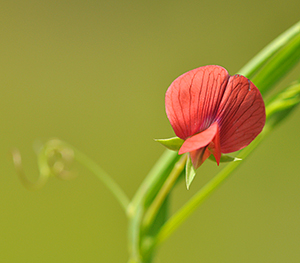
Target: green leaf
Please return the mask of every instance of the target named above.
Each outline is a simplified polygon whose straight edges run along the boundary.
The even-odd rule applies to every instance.
[[[229,156],[231,155],[221,154],[220,162],[230,162],[241,161],[242,159],[235,157]],[[210,155],[209,158],[211,160],[215,162],[216,162],[216,160],[214,156],[212,155]]]
[[[275,126],[287,117],[295,108],[300,102],[300,80],[298,81],[293,83],[281,92],[273,97],[267,105],[266,109],[267,121],[270,126],[273,127]]]
[[[293,68],[300,59],[300,29],[299,33],[292,39],[281,49],[275,54],[257,74],[252,78],[252,82],[258,87],[262,94],[266,94],[281,78]]]
[[[254,57],[239,71],[239,74],[246,76],[247,78],[251,78],[265,65],[267,61],[283,47],[287,45],[292,39],[300,33],[300,21],[294,25],[290,28],[284,32],[275,39],[264,48]]]
[[[186,184],[188,191],[189,189],[191,184],[196,174],[196,171],[193,166],[192,163],[190,156],[189,155],[186,163]]]
[[[182,145],[184,141],[185,140],[183,140],[178,137],[171,137],[173,138],[163,139],[156,139],[154,140],[160,143],[166,147],[167,148],[174,151],[178,151]]]

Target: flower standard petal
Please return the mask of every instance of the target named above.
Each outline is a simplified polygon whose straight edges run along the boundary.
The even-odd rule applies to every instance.
[[[228,72],[222,67],[212,65],[214,66],[205,66],[190,71],[180,76],[171,84],[166,93],[165,100],[167,116],[177,136],[185,140],[189,137],[206,129],[214,122],[218,109],[218,107],[222,99],[229,77]]]
[[[220,126],[220,135],[221,153],[230,153],[241,149],[247,146],[262,130],[264,126],[266,117],[264,103],[260,92],[252,82],[243,76],[239,75],[235,75],[230,77],[218,111],[217,116]]]

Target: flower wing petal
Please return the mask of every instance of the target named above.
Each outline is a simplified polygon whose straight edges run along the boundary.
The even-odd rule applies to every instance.
[[[229,77],[228,72],[223,67],[211,65],[198,68],[190,71],[180,76],[171,84],[166,93],[165,100],[167,116],[177,136],[183,139],[185,139],[208,128],[214,121],[218,108],[223,96]]]
[[[193,136],[187,139],[182,145],[178,153],[178,154],[182,154],[187,152],[191,152],[198,149],[202,148],[210,144],[218,132],[218,125],[216,122],[204,131]]]
[[[221,153],[230,153],[241,149],[247,146],[262,130],[264,126],[266,117],[265,112],[265,106],[261,94],[255,85],[245,77],[240,75],[235,75],[230,77],[222,100],[218,112],[217,117],[220,127],[220,135]]]

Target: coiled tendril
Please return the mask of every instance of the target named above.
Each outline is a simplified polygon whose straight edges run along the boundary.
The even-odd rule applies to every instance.
[[[39,176],[37,181],[33,182],[29,180],[26,176],[23,168],[21,155],[18,149],[14,149],[12,152],[13,160],[18,176],[21,182],[27,189],[32,190],[36,190],[42,188],[46,183],[51,176],[54,176],[60,179],[65,180],[69,180],[74,178],[74,173],[71,172],[69,168],[74,159],[74,151],[61,141],[57,139],[52,139],[47,142],[39,148],[37,152],[38,160]]]

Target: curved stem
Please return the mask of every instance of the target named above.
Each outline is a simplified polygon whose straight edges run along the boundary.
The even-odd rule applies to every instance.
[[[100,166],[86,155],[77,149],[69,145],[66,146],[70,148],[74,151],[74,158],[99,178],[111,192],[115,197],[125,211],[126,211],[130,202],[129,199],[122,189]]]

